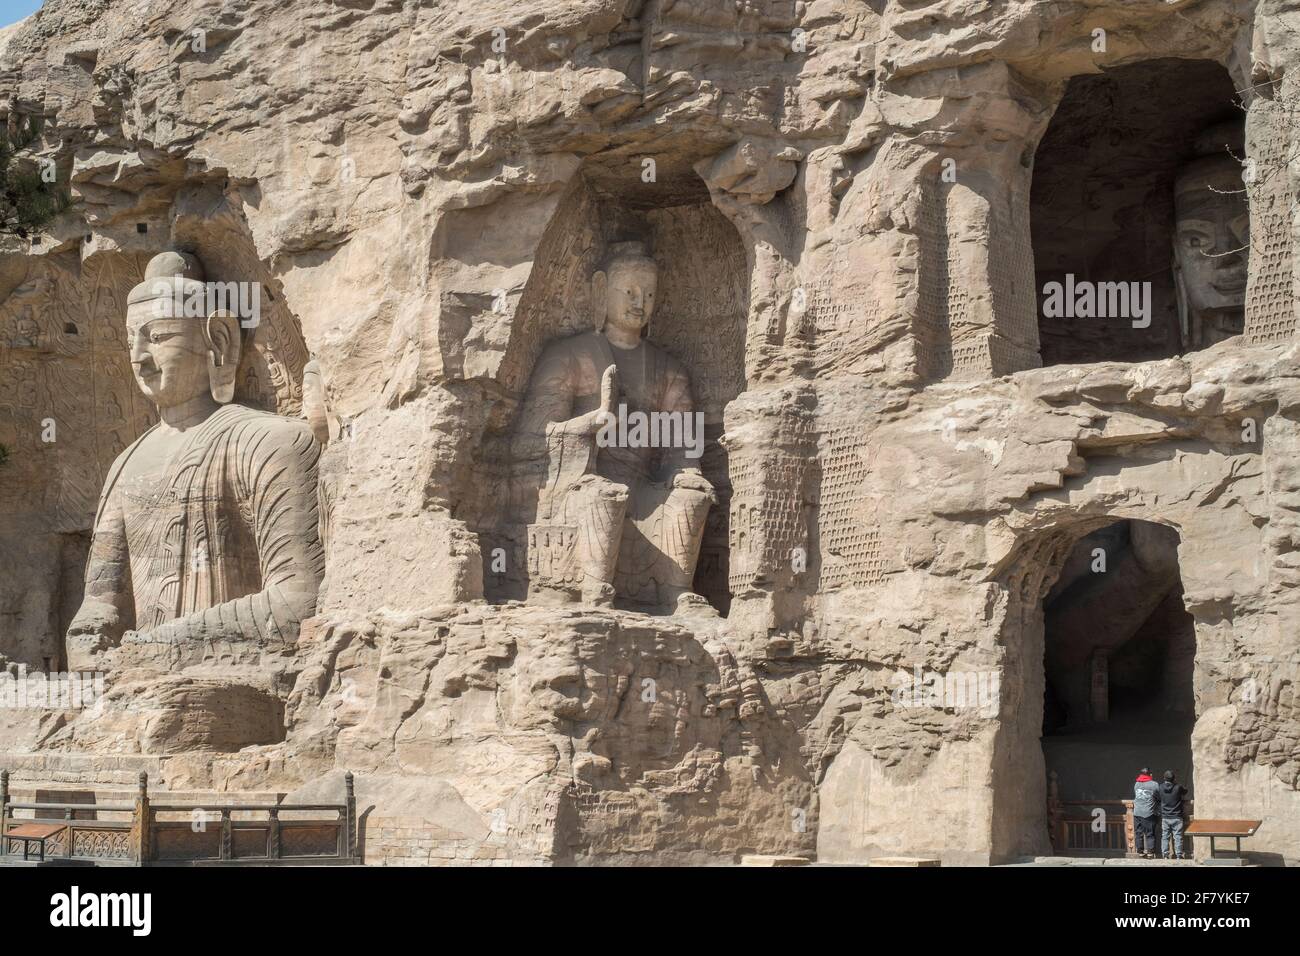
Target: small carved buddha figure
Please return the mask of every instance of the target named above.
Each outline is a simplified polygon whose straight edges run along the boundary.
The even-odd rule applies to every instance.
[[[294,639],[299,622],[313,613],[324,562],[317,526],[317,443],[305,422],[251,409],[231,402],[242,347],[239,319],[227,313],[177,309],[205,293],[202,265],[192,255],[170,252],[153,257],[142,282],[129,293],[126,320],[132,367],[137,384],[158,409],[161,420],[122,452],[111,466],[100,500],[87,568],[84,601],[67,635],[69,665],[81,669],[106,669],[101,652],[120,646],[175,662],[199,654],[214,642],[276,643]]]
[[[619,243],[606,268],[591,277],[595,329],[551,343],[539,359],[531,377],[514,446],[517,461],[544,461],[548,473],[539,495],[536,524],[530,527],[530,589],[577,590],[586,603],[609,604],[616,594],[634,602],[672,609],[708,606],[690,587],[714,490],[697,468],[699,435],[686,368],[644,337],[654,311],[659,270],[638,243]],[[675,412],[669,440],[654,441],[635,431],[635,420]],[[633,420],[631,430],[610,426]],[[695,459],[685,438],[696,440]]]
[[[1202,137],[1197,146],[1206,153],[1181,168],[1175,183],[1174,270],[1177,284],[1182,337],[1184,350],[1200,349],[1243,332],[1249,239],[1249,208],[1242,178],[1242,165],[1225,150],[1234,131],[1215,126]]]
[[[25,309],[17,317],[14,324],[14,336],[11,343],[13,348],[37,348],[40,342],[41,334],[40,327],[32,317],[30,309]]]

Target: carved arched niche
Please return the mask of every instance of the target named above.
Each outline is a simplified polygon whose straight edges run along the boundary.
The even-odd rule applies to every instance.
[[[1213,344],[1183,327],[1174,263],[1176,182],[1197,163],[1220,162],[1229,175],[1243,157],[1245,114],[1229,71],[1216,61],[1167,58],[1140,62],[1071,79],[1036,152],[1030,204],[1041,357],[1044,365],[1164,359]],[[1053,301],[1070,300],[1070,311],[1098,311],[1103,294],[1090,307],[1087,290],[1118,289],[1147,291],[1147,315],[1059,315]],[[1241,288],[1234,293],[1245,303],[1248,250],[1244,240],[1215,244],[1216,283],[1226,283],[1229,271],[1239,278]],[[1234,189],[1244,217],[1248,190],[1238,174],[1226,190]],[[1231,320],[1240,334],[1245,304]],[[1105,311],[1119,303],[1107,290]],[[1209,186],[1201,188],[1208,202],[1211,197]],[[1232,201],[1222,192],[1218,201]]]
[[[722,500],[711,509],[693,585],[724,613],[728,606],[728,506],[731,489],[726,452],[717,441],[723,430],[723,408],[745,388],[744,347],[749,289],[745,252],[738,232],[711,203],[703,182],[689,172],[660,191],[632,182],[625,188],[585,169],[570,183],[539,244],[531,273],[515,310],[499,380],[506,394],[494,411],[475,467],[478,480],[467,523],[481,535],[485,595],[490,601],[521,600],[527,595],[528,575],[525,527],[535,517],[538,490],[534,478],[519,474],[510,459],[510,439],[534,364],[550,341],[594,328],[590,275],[603,265],[614,242],[642,240],[659,266],[658,298],[647,336],[689,370],[695,407],[704,414],[706,444],[700,467]],[[504,548],[506,572],[493,569]]]

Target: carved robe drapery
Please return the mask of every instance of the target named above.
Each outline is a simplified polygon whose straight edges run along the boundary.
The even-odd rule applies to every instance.
[[[553,344],[545,350],[533,372],[525,402],[521,433],[531,440],[528,457],[540,458],[548,454],[544,427],[599,408],[601,376],[611,364],[618,368],[619,402],[625,404],[629,413],[676,412],[686,414],[693,410],[689,376],[683,366],[664,351],[644,343],[632,350],[615,349],[598,333],[583,333]],[[648,480],[665,480],[687,464],[683,448],[635,448],[611,446],[599,449],[596,473],[630,487]]]
[[[323,574],[324,557],[318,532],[317,471],[319,448],[306,423],[231,404],[222,407],[192,431],[166,466],[162,478],[146,491],[133,490],[121,476],[148,432],[129,447],[113,465],[102,494],[86,576],[86,603],[79,615],[117,621],[115,638],[129,628],[157,641],[239,636],[270,641],[292,639],[300,622],[314,612],[317,590]]]
[[[687,457],[685,447],[635,447],[615,442],[598,448],[595,436],[574,436],[552,431],[549,427],[600,408],[601,377],[609,366],[617,366],[617,406],[628,415],[662,413],[693,414],[690,377],[679,361],[646,341],[631,349],[614,348],[601,333],[590,331],[550,344],[536,363],[526,397],[516,450],[522,460],[545,460],[549,465],[539,496],[529,569],[537,572],[546,558],[538,532],[543,530],[551,546],[576,553],[579,563],[613,576],[620,595],[653,603],[661,588],[681,590],[690,586],[710,497],[706,492],[671,486],[675,475],[700,463]]]

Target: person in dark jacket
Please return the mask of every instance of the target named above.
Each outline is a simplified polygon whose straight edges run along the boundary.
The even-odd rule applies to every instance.
[[[1158,785],[1154,780],[1149,769],[1144,767],[1137,776],[1134,788],[1134,810],[1135,847],[1139,856],[1145,859],[1154,858],[1156,845],[1156,832],[1159,803]]]
[[[1184,798],[1187,793],[1187,788],[1177,783],[1174,771],[1170,770],[1164,773],[1164,780],[1159,789],[1160,812],[1162,820],[1161,831],[1161,857],[1169,858],[1170,841],[1172,837],[1173,859],[1182,858],[1182,845]]]

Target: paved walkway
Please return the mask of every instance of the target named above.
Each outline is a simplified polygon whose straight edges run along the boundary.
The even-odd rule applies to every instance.
[[[1150,867],[1154,866],[1175,867],[1193,867],[1203,865],[1195,860],[1146,859],[1121,857],[1082,857],[1042,856],[1029,858],[1003,866],[1107,866]]]

